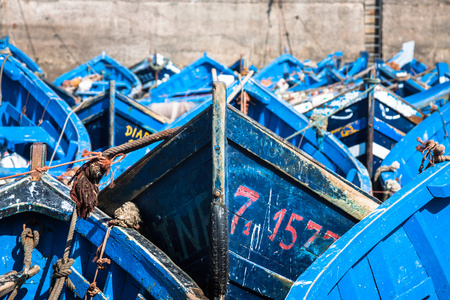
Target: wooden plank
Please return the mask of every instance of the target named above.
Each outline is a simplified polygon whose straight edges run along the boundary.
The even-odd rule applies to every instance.
[[[339,281],[338,286],[341,299],[358,299],[365,300],[380,299],[374,279],[372,273],[372,271],[367,258],[363,258],[362,260],[358,262],[355,266],[348,270],[344,277]]]
[[[110,148],[115,146],[115,127],[114,123],[115,117],[115,95],[116,93],[115,82],[113,79],[111,82],[110,80],[109,91],[109,127],[108,125],[109,130],[108,132],[109,136],[108,143],[108,147]]]
[[[381,298],[391,297],[402,294],[408,290],[410,286],[414,286],[426,279],[428,276],[422,265],[421,261],[404,230],[401,228],[382,242],[377,245],[368,255],[368,257]]]

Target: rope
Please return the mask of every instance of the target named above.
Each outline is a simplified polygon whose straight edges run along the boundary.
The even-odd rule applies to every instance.
[[[72,109],[71,111],[68,115],[66,119],[63,127],[61,131],[61,133],[55,147],[50,160],[49,162],[49,166],[51,166],[51,164],[57,151],[59,145],[65,130],[66,126],[71,115],[74,111]]]
[[[49,98],[49,99],[45,107],[44,108],[43,113],[40,120],[39,121],[37,125],[38,126],[40,126],[42,124],[44,116],[45,116],[46,110],[51,100],[53,100],[53,98]]]
[[[326,119],[343,110],[357,101],[368,93],[375,88],[376,85],[373,85],[373,86],[361,93],[354,99],[351,101],[346,105],[344,105],[332,113],[316,120],[308,124],[306,127],[284,139],[287,140],[291,139],[312,127],[318,127],[318,125]]]
[[[114,147],[110,148],[103,152],[102,157],[111,157],[121,153],[125,154],[134,151],[158,141],[160,141],[171,137],[180,127],[175,127],[177,128],[168,129],[158,132],[152,134],[134,141],[130,142]]]
[[[429,162],[425,169],[425,170],[432,166],[433,166],[437,163],[440,163],[446,161],[450,161],[450,156],[445,156],[443,155],[445,151],[445,146],[438,143],[433,140],[423,141],[418,136],[417,140],[420,144],[416,146],[416,150],[422,153],[423,157],[421,164],[419,168],[419,175],[422,171],[427,158]]]
[[[2,92],[1,88],[2,78],[4,67],[4,66],[6,63],[6,62],[11,55],[12,54],[8,54],[4,59],[0,69],[0,105],[2,102]]]
[[[92,297],[93,297],[97,294],[102,292],[101,291],[96,285],[96,281],[98,273],[99,270],[103,270],[107,268],[106,267],[102,265],[105,263],[110,264],[110,259],[104,258],[103,259],[104,249],[105,251],[107,241],[110,235],[110,232],[113,226],[110,226],[106,232],[103,242],[97,250],[100,254],[98,258],[97,259],[97,255],[94,259],[93,262],[97,263],[97,268],[94,277],[93,282],[90,284],[85,296],[85,300],[86,299],[88,294]]]
[[[68,276],[71,274],[72,270],[70,269],[73,263],[74,263],[74,259],[69,259],[69,255],[73,238],[73,236],[77,219],[77,211],[75,207],[72,216],[68,234],[66,242],[64,254],[62,259],[58,259],[57,261],[53,266],[54,271],[52,275],[52,279],[49,300],[57,300],[59,297],[63,287],[64,283],[66,283],[66,285],[70,290],[74,290],[76,288],[71,281]]]
[[[16,174],[5,177],[0,178],[0,181],[3,180],[17,177],[30,174],[37,171],[40,172],[45,172],[51,169],[61,167],[61,166],[73,164],[79,162],[90,160],[92,159],[92,157],[89,157],[85,158],[68,162],[53,166],[48,166],[41,168],[37,168],[34,170],[26,172]]]
[[[17,0],[20,11],[21,16],[24,23],[25,29],[31,48],[34,58],[37,62],[37,58],[35,49],[33,44],[32,41],[28,26],[27,22],[26,21],[26,17],[25,19],[21,4],[21,0]]]
[[[13,290],[9,296],[7,300],[14,300],[18,293],[21,287],[29,277],[28,273],[30,269],[33,249],[38,246],[40,236],[39,235],[39,231],[35,230],[32,230],[26,226],[25,222],[23,225],[23,230],[21,234],[21,243],[24,249],[24,260],[23,262],[24,266],[24,270],[23,275],[20,279],[15,285]]]

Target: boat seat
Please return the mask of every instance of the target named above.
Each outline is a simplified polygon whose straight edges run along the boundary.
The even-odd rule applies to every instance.
[[[50,136],[48,132],[44,128],[36,126],[23,126],[19,127],[11,126],[0,126],[0,137],[5,140],[5,144],[9,145],[40,142],[46,143],[49,149],[54,149],[56,142],[54,138]],[[57,157],[63,157],[64,153],[60,146],[57,152]]]

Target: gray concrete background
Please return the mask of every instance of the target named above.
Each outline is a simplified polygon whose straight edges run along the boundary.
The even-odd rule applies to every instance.
[[[286,47],[299,59],[319,60],[329,53],[342,50],[345,60],[354,60],[364,48],[364,0],[346,0],[284,1],[281,9],[276,1],[250,0],[223,1],[215,0],[192,1],[140,0],[0,0],[0,35],[10,35],[12,42],[38,61],[51,79],[97,55],[103,50],[127,66],[135,63],[156,50],[170,59],[181,68],[198,59],[205,51],[213,58],[228,65],[238,59],[241,54],[258,67],[262,67],[283,52]],[[402,42],[412,39],[416,40],[416,57],[429,65],[437,61],[450,61],[450,1],[425,0],[419,1],[414,0],[402,1],[383,1],[383,47],[384,59],[399,51]],[[289,44],[286,37],[286,29],[289,35]]]

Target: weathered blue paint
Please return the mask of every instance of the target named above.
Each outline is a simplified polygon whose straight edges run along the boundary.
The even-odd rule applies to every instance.
[[[332,135],[323,131],[323,138],[321,143],[318,139],[316,130],[311,128],[305,131],[303,137],[300,135],[288,141],[298,147],[321,163],[330,170],[345,178],[367,192],[371,191],[372,187],[369,175],[366,169],[350,152],[347,147]],[[251,79],[243,86],[244,91],[250,96],[251,100],[248,109],[248,115],[255,120],[281,137],[285,138],[296,132],[305,128],[308,124],[308,119],[294,109],[288,104],[280,99],[274,94],[255,80]],[[166,127],[169,128],[184,125],[211,104],[211,96],[194,96],[191,98],[166,98],[165,101],[196,101],[198,106],[175,121]],[[129,154],[118,167],[116,174],[120,174],[156,145],[151,146]],[[228,93],[239,87],[238,81],[228,88]],[[240,107],[237,103],[240,93],[230,103],[235,107]],[[302,142],[300,146],[300,139]]]
[[[306,60],[304,64],[289,54],[283,54],[258,72],[254,78],[265,86],[272,90],[278,91],[275,85],[280,79],[284,79],[289,85],[288,92],[295,92],[317,88],[337,82],[343,82],[346,84],[354,83],[351,77],[367,67],[368,56],[367,52],[362,51],[360,56],[355,62],[347,64],[341,67],[340,66],[342,56],[342,52],[336,52],[328,56],[313,67],[309,66],[309,61]]]
[[[172,138],[158,146],[116,179],[114,189],[107,187],[99,194],[99,202],[103,210],[110,213],[124,201],[133,201],[138,205],[145,221],[143,232],[203,287],[218,278],[208,273],[209,249],[223,241],[209,235],[210,217],[214,203],[223,198],[228,213],[229,285],[226,297],[230,299],[267,297],[278,299],[285,295],[294,278],[299,274],[336,239],[373,208],[377,206],[375,200],[321,165],[253,120],[230,106],[226,108],[224,120],[216,111],[218,103],[214,102],[211,106],[195,117]],[[224,132],[224,141],[220,136]]]
[[[170,80],[163,83],[150,91],[151,97],[164,96],[187,95],[194,93],[210,93],[211,91],[213,81],[212,70],[214,67],[218,76],[228,76],[233,81],[235,77],[234,72],[222,64],[208,57],[205,52],[204,56],[183,69],[178,74],[171,76]]]
[[[400,75],[406,76],[410,73],[402,70],[396,71],[389,66],[381,59],[376,59],[375,62],[377,73],[376,77],[380,79],[386,87],[393,85],[395,81],[397,81]],[[404,81],[401,81],[398,86],[398,92],[401,97],[409,96],[419,92],[425,91],[425,88],[420,84],[411,78]]]
[[[171,61],[167,58],[162,56],[162,55],[158,53],[149,56],[129,68],[130,70],[138,76],[142,84],[143,90],[147,90],[159,85],[163,82],[169,80],[172,75],[180,73],[180,69]],[[156,70],[158,74],[156,79]]]
[[[350,152],[345,146],[330,134],[323,131],[322,143],[317,136],[317,130],[311,128],[302,134],[290,139],[289,142],[303,150],[325,166],[353,183],[367,192],[371,191],[371,186],[369,174],[365,168]],[[288,137],[294,133],[299,131],[308,126],[309,122],[307,118],[299,113],[288,104],[280,99],[266,88],[256,81],[251,79],[244,85],[244,90],[250,97],[250,103],[248,109],[248,116],[283,138]],[[231,101],[232,106],[239,108],[238,102],[240,94]],[[239,87],[237,83],[229,88],[229,93]],[[350,174],[352,170],[356,171],[356,176]]]
[[[133,97],[141,91],[142,85],[138,77],[132,72],[117,61],[103,52],[101,55],[93,58],[87,62],[64,74],[55,79],[54,84],[57,86],[61,86],[64,81],[73,79],[77,77],[83,78],[89,75],[95,74],[99,74],[104,76],[102,80],[97,81],[93,83],[91,89],[88,91],[76,91],[76,94],[84,99],[88,97],[94,96],[105,91],[109,88],[109,81],[116,81],[117,90],[127,96]]]
[[[448,101],[450,92],[450,81],[447,81],[430,88],[429,89],[404,98],[404,100],[417,108],[423,110],[423,112],[428,113],[430,112],[430,105],[434,104],[438,107],[443,106]]]
[[[19,271],[23,269],[23,249],[19,238],[24,223],[40,232],[40,240],[38,246],[32,252],[32,265],[39,265],[40,272],[26,281],[19,291],[20,299],[48,299],[52,272],[52,265],[63,256],[71,215],[75,205],[69,196],[70,189],[44,173],[39,181],[31,181],[29,176],[0,188],[0,237],[2,261],[0,268],[1,275],[12,270]],[[100,270],[97,277],[97,286],[102,292],[93,299],[134,299],[141,295],[141,299],[206,299],[198,286],[159,249],[133,229],[114,227],[106,244],[104,256],[112,260],[105,270]],[[69,257],[75,260],[71,268],[72,272],[69,276],[76,288],[73,292],[64,288],[59,299],[82,299],[95,275],[96,265],[92,261],[97,249],[103,241],[107,228],[106,221],[110,218],[97,208],[87,220],[78,219]],[[33,220],[40,223],[33,224]]]
[[[296,58],[289,54],[285,53],[280,56],[261,69],[254,75],[254,79],[258,81],[263,81],[264,86],[268,88],[272,88],[278,81],[278,80],[282,78],[286,79],[294,72],[300,72],[303,68],[303,64]]]
[[[381,165],[384,166],[389,166],[395,161],[399,162],[400,168],[394,172],[388,171],[381,173],[380,179],[383,187],[385,187],[386,180],[395,180],[397,177],[401,186],[405,185],[415,178],[419,173],[419,169],[423,156],[419,151],[416,151],[415,146],[419,144],[417,140],[418,137],[424,141],[429,140],[433,140],[443,145],[448,149],[450,149],[450,138],[448,134],[450,130],[450,104],[447,104],[428,117],[414,128],[399,142],[391,150],[388,156],[383,161]],[[447,156],[447,152],[443,154]],[[429,163],[425,162],[425,166]]]
[[[136,101],[125,96],[116,90],[113,96],[114,100],[114,114],[113,129],[111,126],[109,114],[110,104],[110,90],[107,91],[94,97],[87,99],[77,106],[73,107],[74,111],[82,121],[90,136],[92,143],[92,148],[96,151],[103,151],[112,146],[116,146],[134,140],[141,138],[155,132],[159,131],[167,125],[167,119],[150,110]],[[114,141],[113,145],[109,145],[109,133],[113,130]]]
[[[342,141],[349,148],[353,155],[366,164],[366,155],[365,146],[367,138],[367,130],[366,126],[368,118],[368,101],[369,93],[373,93],[374,101],[374,135],[373,158],[373,173],[374,173],[388,153],[399,140],[417,124],[424,118],[424,114],[397,95],[394,94],[379,84],[376,84],[371,91],[367,85],[366,90],[352,90],[329,101],[306,113],[309,117],[314,114],[325,116],[329,116],[327,129]]]
[[[0,38],[0,53],[3,54],[9,54],[9,53],[15,58],[22,63],[25,64],[28,69],[32,72],[39,77],[43,77],[44,76],[44,72],[40,67],[40,66],[21,50],[9,42],[9,37],[4,37]]]
[[[299,277],[286,299],[448,299],[450,295],[449,282],[450,275],[448,230],[450,225],[448,217],[450,213],[449,196],[450,163],[446,162],[437,165],[427,170],[408,184],[344,235]]]
[[[30,70],[14,58],[5,54],[0,54],[0,64],[4,66],[3,73],[1,77],[1,89],[2,99],[0,105],[0,140],[2,151],[15,152],[25,158],[29,158],[29,150],[32,142],[46,142],[48,149],[47,161],[51,159],[52,153],[55,152],[52,165],[69,162],[81,158],[81,152],[85,149],[90,150],[90,141],[88,133],[77,116],[71,113],[70,107],[62,100]],[[26,168],[0,168],[1,177],[28,171]],[[64,172],[69,166],[64,166],[59,168],[51,169],[50,174],[57,176]],[[57,143],[66,122],[65,128],[58,147]]]

